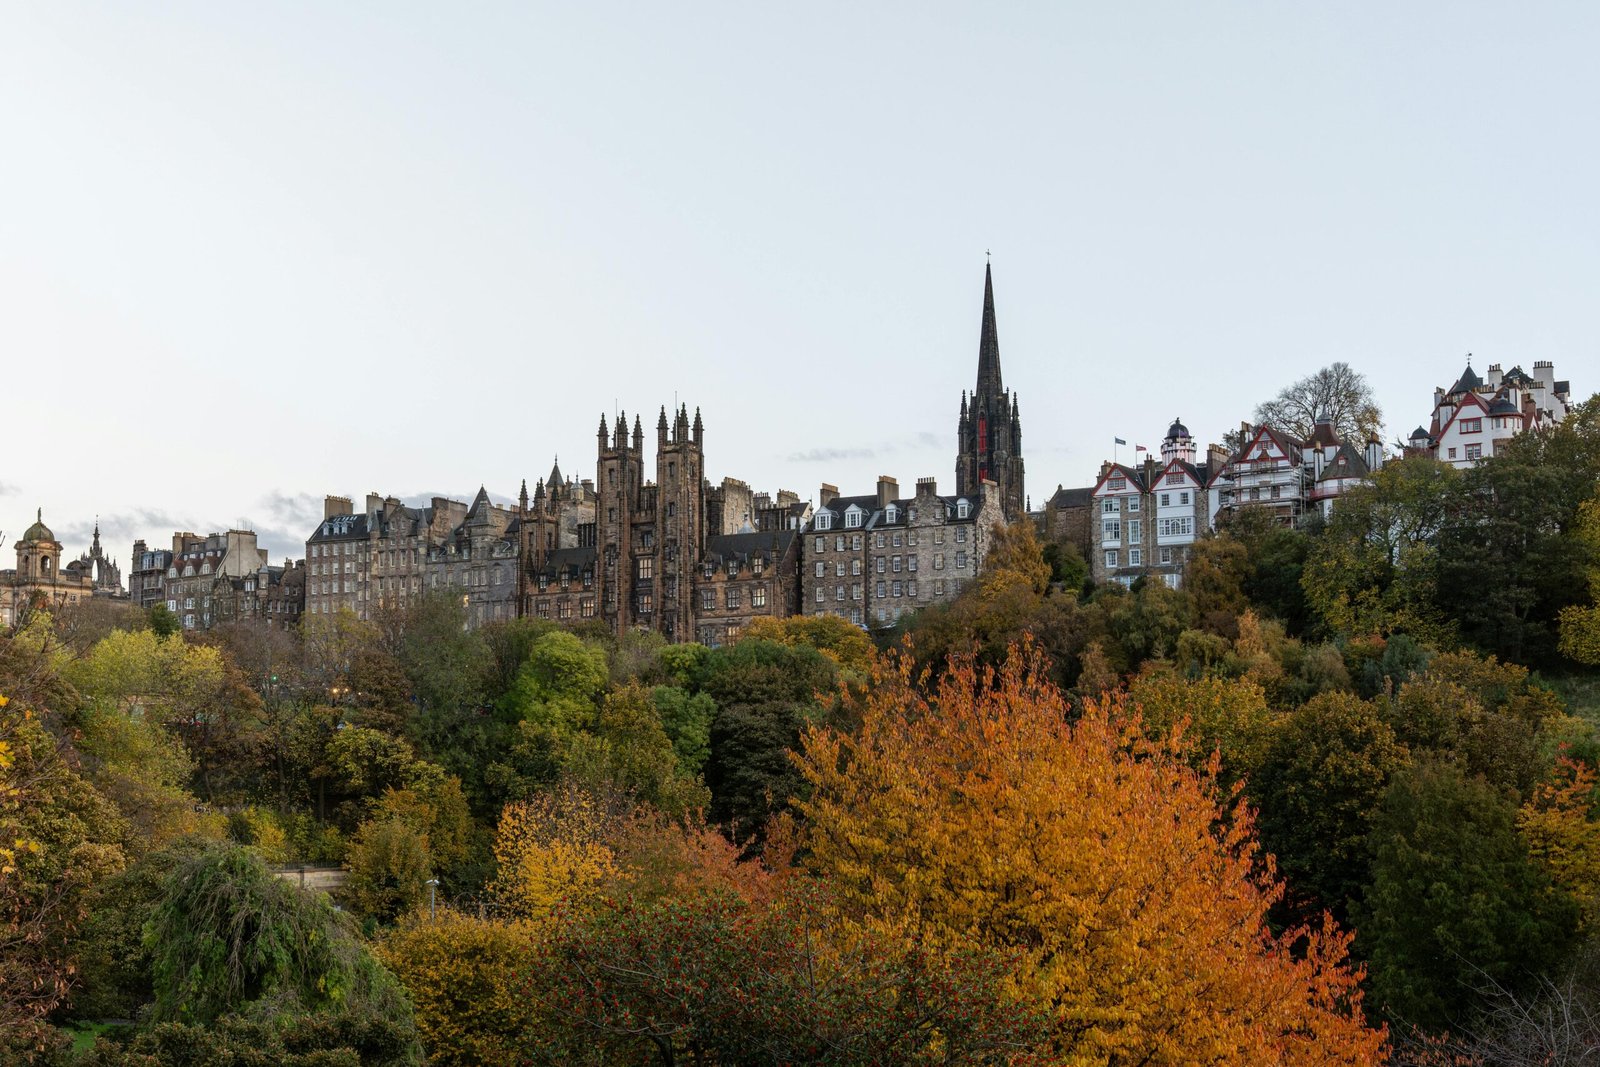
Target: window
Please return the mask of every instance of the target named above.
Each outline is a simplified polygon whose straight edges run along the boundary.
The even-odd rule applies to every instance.
[[[1275,500],[1280,499],[1281,493],[1281,487],[1275,484],[1271,489],[1271,498]]]
[[[1180,505],[1190,505],[1190,493],[1186,491],[1180,494]]]
[[[1110,478],[1107,484],[1110,489],[1119,490],[1126,488],[1126,479],[1121,474]]]
[[[940,570],[944,569],[944,555],[941,553],[936,553],[934,557],[934,570]]]
[[[1166,507],[1170,506],[1170,494],[1164,492],[1160,497],[1160,507]]]
[[[853,583],[851,589],[851,596],[852,600],[859,601],[862,597],[862,583]]]
[[[1141,498],[1137,496],[1133,496],[1128,499],[1128,511],[1133,512],[1139,511],[1141,506]]]
[[[944,593],[944,581],[940,579],[935,581],[934,586],[934,596],[942,596]]]
[[[1482,431],[1482,418],[1462,419],[1461,433],[1477,433]]]
[[[1142,550],[1138,548],[1131,548],[1129,552],[1129,562],[1130,566],[1142,566]]]
[[[711,611],[715,610],[716,604],[716,597],[715,590],[711,588],[703,588],[701,591],[701,607],[703,611]]]
[[[1454,446],[1448,449],[1448,459],[1453,460],[1457,459],[1457,450]]]
[[[892,545],[897,548],[902,546],[902,536],[898,531],[892,535]]]
[[[1466,459],[1474,461],[1481,459],[1482,451],[1482,446],[1479,444],[1470,444],[1465,446]]]
[[[1128,533],[1130,542],[1137,543],[1141,541],[1141,524],[1140,520],[1130,520],[1128,524]]]
[[[1184,477],[1182,473],[1174,472],[1167,475],[1167,484],[1172,485],[1179,485],[1183,484]]]
[[[1113,549],[1111,550],[1106,550],[1104,554],[1104,560],[1106,568],[1116,568],[1118,565],[1119,554],[1117,550]]]
[[[826,549],[826,542],[824,537],[816,536],[814,544],[814,551],[818,553],[824,552]]]
[[[967,552],[961,551],[956,554],[956,560],[955,565],[957,569],[965,569],[967,566]]]
[[[752,570],[754,574],[759,575],[763,573],[764,567],[764,556],[757,555],[752,558]]]
[[[831,522],[832,516],[830,512],[823,511],[816,514],[816,529],[821,530],[827,530],[831,528]],[[818,544],[818,551],[822,551],[822,543],[819,537]]]
[[[653,578],[653,560],[649,558],[643,558],[638,561],[638,577],[643,580],[647,580]]]
[[[852,528],[861,526],[861,512],[853,507],[851,510],[846,513],[846,528]]]
[[[875,567],[876,573],[881,574],[886,573],[886,557],[882,556],[877,556],[875,559]]]
[[[1102,510],[1104,514],[1114,514],[1120,512],[1120,500],[1116,498],[1105,498],[1102,504]]]
[[[666,517],[670,519],[676,517],[676,502],[668,501],[666,508]]]
[[[764,583],[756,586],[752,589],[751,598],[751,607],[757,609],[764,609],[767,604],[767,588]]]
[[[835,577],[843,577],[846,572],[846,564],[844,560],[840,559],[835,563]]]
[[[892,584],[892,596],[897,597],[901,597],[903,594],[903,587],[901,581],[894,581]]]
[[[570,599],[564,598],[558,603],[558,617],[563,620],[570,620],[572,617],[572,605]]]
[[[882,548],[886,547],[886,542],[885,535],[880,532],[876,537],[875,543],[877,548]]]
[[[1170,565],[1173,561],[1173,550],[1169,547],[1164,547],[1159,549],[1159,563],[1163,565]]]
[[[814,576],[817,578],[821,578],[825,577],[826,565],[825,561],[817,561],[814,566]]]
[[[892,568],[893,572],[898,573],[902,571],[902,558],[899,554],[892,557]]]
[[[917,595],[917,583],[913,580],[908,582],[906,588],[906,595],[910,598],[915,598]]]
[[[737,588],[730,588],[726,590],[725,601],[727,610],[736,610],[740,608],[742,603],[742,597],[741,590]]]
[[[653,605],[651,593],[641,593],[639,596],[639,610],[640,614],[647,615],[653,613]]]
[[[1121,525],[1120,520],[1108,519],[1103,521],[1103,531],[1102,542],[1119,542],[1121,539]]]
[[[967,500],[963,499],[958,501],[957,506],[957,519],[966,519],[969,515],[970,506]]]
[[[853,558],[850,562],[850,574],[853,576],[859,576],[861,573],[861,560],[858,558]]]
[[[815,599],[818,604],[825,602],[825,589],[819,586],[815,591]]]
[[[966,527],[958,527],[956,530],[956,543],[965,543],[967,540],[967,533],[968,531]]]
[[[862,536],[860,534],[852,535],[851,544],[851,549],[854,551],[860,551],[863,546]]]
[[[834,551],[843,551],[845,547],[845,535],[841,534],[835,537]]]
[[[918,567],[918,556],[914,555],[907,556],[907,570],[913,572],[917,571]]]
[[[886,507],[885,514],[885,521],[888,523],[896,523],[898,516],[898,510],[892,503]]]
[[[834,599],[838,602],[843,602],[845,598],[845,588],[842,584],[836,586]]]

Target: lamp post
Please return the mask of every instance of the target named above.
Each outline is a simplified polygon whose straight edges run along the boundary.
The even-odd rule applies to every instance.
[[[425,883],[429,889],[429,904],[430,922],[434,921],[435,917],[436,893],[436,887],[440,884],[438,878],[430,878]]]

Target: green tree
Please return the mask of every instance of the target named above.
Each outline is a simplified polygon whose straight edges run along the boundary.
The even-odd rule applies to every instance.
[[[1489,980],[1511,990],[1523,990],[1540,974],[1559,965],[1576,922],[1577,910],[1571,898],[1553,889],[1547,877],[1531,862],[1515,824],[1517,806],[1491,786],[1447,765],[1425,762],[1397,773],[1381,804],[1372,830],[1375,849],[1372,884],[1360,909],[1359,943],[1371,963],[1374,1004],[1398,1020],[1432,1028],[1463,1025],[1480,1004],[1478,990]]]
[[[1587,567],[1587,583],[1591,603],[1587,605],[1575,604],[1562,609],[1560,616],[1560,647],[1563,654],[1578,662],[1593,666],[1600,666],[1600,496],[1583,503],[1577,535],[1591,560]]]
[[[1329,693],[1315,697],[1276,724],[1246,790],[1258,810],[1257,825],[1263,849],[1274,854],[1292,895],[1315,897],[1316,906],[1325,906],[1345,916],[1348,902],[1359,899],[1369,879],[1371,835],[1380,802],[1393,774],[1407,763],[1407,754],[1377,706],[1347,693]],[[1306,907],[1307,901],[1290,899],[1291,906]]]
[[[343,1016],[371,1012],[405,1029],[411,1028],[411,1008],[402,988],[363,946],[348,917],[335,910],[325,894],[309,893],[271,875],[257,856],[245,849],[219,848],[182,863],[168,878],[164,895],[147,924],[144,943],[153,956],[153,1022],[179,1022],[205,1027],[232,1013],[267,1021],[297,1014]]]
[[[1457,470],[1446,464],[1420,455],[1384,465],[1367,483],[1349,490],[1337,500],[1325,529],[1311,544],[1302,580],[1310,605],[1334,631],[1351,634],[1410,633],[1426,639],[1438,639],[1448,630],[1435,608],[1439,584],[1437,538],[1456,497]]]

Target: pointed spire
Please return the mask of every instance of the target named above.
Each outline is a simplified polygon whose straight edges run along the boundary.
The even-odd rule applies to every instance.
[[[983,306],[978,373],[975,397],[999,394],[1003,390],[992,282],[992,269],[986,262],[984,302]]]
[[[559,459],[558,454],[554,457],[554,460],[549,477],[546,479],[546,483],[552,491],[563,483],[564,479],[559,468]]]
[[[968,420],[968,405],[967,392],[963,388],[961,398],[960,419],[963,424]]]
[[[605,449],[608,435],[607,421],[602,413],[599,424],[598,435],[601,449]]]
[[[522,478],[519,496],[519,509],[523,511],[527,510],[529,500],[529,496],[525,478]]]

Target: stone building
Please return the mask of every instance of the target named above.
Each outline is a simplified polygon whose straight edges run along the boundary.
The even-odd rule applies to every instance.
[[[41,509],[36,514],[36,520],[15,543],[16,565],[14,569],[0,571],[0,625],[10,627],[22,624],[32,610],[62,611],[96,595],[96,571],[88,556],[61,566],[62,545],[43,522]],[[99,548],[98,527],[96,523],[95,548]],[[109,588],[100,595],[109,595]]]
[[[963,391],[958,429],[958,457],[956,467],[956,496],[978,500],[985,482],[995,482],[1006,522],[1019,521],[1027,515],[1018,398],[1004,387],[998,345],[991,270],[986,266],[977,381],[970,399]]]
[[[262,565],[256,572],[242,576],[218,575],[212,591],[212,625],[255,623],[273,629],[289,630],[297,626],[303,609],[306,569],[303,559],[280,566]]]
[[[163,582],[164,601],[186,630],[206,630],[222,623],[259,617],[257,586],[264,581],[260,572],[269,569],[267,551],[258,547],[255,531],[232,530],[203,537],[189,532],[175,532]]]
[[[897,479],[882,475],[872,496],[839,496],[836,486],[824,484],[810,521],[804,526],[800,558],[801,610],[808,615],[836,614],[866,628],[890,625],[902,615],[930,605],[953,600],[967,583],[980,574],[994,527],[1005,523],[1000,494],[993,482],[983,485],[978,495],[940,496],[935,478],[919,478],[914,497],[901,498]]]
[[[794,612],[798,550],[795,540],[807,508],[793,493],[780,492],[775,500],[730,477],[714,489],[705,477],[704,426],[698,411],[691,420],[686,405],[658,417],[653,479],[647,479],[642,422],[636,417],[630,429],[624,414],[612,429],[602,417],[597,437],[597,468],[594,483],[562,482],[554,471],[555,492],[544,482],[520,506],[522,556],[520,605],[522,615],[567,623],[600,620],[615,633],[648,629],[672,641],[726,642],[756,616],[782,616]]]
[[[1179,588],[1191,545],[1211,528],[1210,485],[1225,456],[1220,448],[1211,448],[1205,461],[1199,461],[1196,442],[1181,419],[1174,419],[1160,448],[1160,459],[1150,455],[1141,466],[1105,463],[1091,494],[1095,524],[1092,533],[1095,542],[1088,556],[1094,581],[1130,585],[1140,577],[1150,576],[1174,588]]]
[[[1077,548],[1085,561],[1089,561],[1093,551],[1094,511],[1094,485],[1067,489],[1058,484],[1057,489],[1046,502],[1040,518],[1040,535],[1043,540],[1071,544]]]
[[[518,517],[512,510],[493,505],[482,487],[462,519],[439,543],[428,548],[425,567],[427,588],[460,596],[467,613],[467,625],[476,628],[490,622],[511,620],[517,613],[519,540]]]
[[[164,585],[166,573],[171,562],[172,552],[166,549],[149,549],[142,538],[134,542],[130,563],[128,586],[129,596],[134,606],[145,610],[165,601]]]
[[[311,617],[328,616],[347,609],[361,618],[370,618],[369,606],[372,548],[368,512],[354,513],[350,497],[327,496],[325,500],[324,519],[306,542],[306,615]]]

